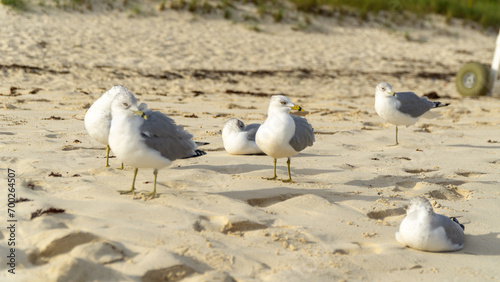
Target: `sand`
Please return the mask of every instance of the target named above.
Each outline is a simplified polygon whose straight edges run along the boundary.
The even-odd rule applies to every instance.
[[[0,281],[154,281],[163,278],[191,281],[277,281],[390,280],[483,281],[500,279],[499,171],[500,161],[499,145],[500,103],[497,97],[461,98],[454,87],[454,75],[465,62],[476,61],[489,64],[493,56],[496,35],[456,23],[447,26],[441,18],[433,18],[418,27],[405,26],[394,28],[376,24],[312,17],[313,28],[295,31],[295,23],[263,21],[257,33],[245,23],[169,10],[135,18],[123,11],[89,11],[82,13],[53,9],[17,14],[0,5],[0,95],[2,193],[0,200],[7,203],[7,169],[15,170],[16,198],[24,198],[15,205],[15,276],[6,263],[0,264]],[[111,167],[104,168],[105,147],[89,138],[82,121],[87,107],[114,84],[123,84],[152,109],[160,110],[187,128],[198,141],[206,142],[207,156],[177,161],[159,172],[158,199],[119,195],[116,190],[129,188],[134,170],[130,166],[120,171],[118,159],[110,159]],[[232,116],[249,123],[265,121],[269,96],[281,92],[303,108],[316,133],[316,143],[292,159],[293,184],[261,179],[272,175],[272,158],[265,156],[229,156],[223,149],[221,132],[224,122]],[[432,201],[436,212],[455,217],[465,225],[466,241],[463,250],[451,253],[430,253],[404,248],[393,237],[403,217],[409,198],[422,195]],[[414,126],[399,128],[399,146],[394,147],[394,127],[380,119],[373,108],[375,85],[380,81],[388,81],[396,92],[411,90],[421,95],[434,91],[451,106],[439,110],[443,117],[431,120],[422,119]],[[152,191],[153,170],[140,168],[136,185],[140,192]],[[0,228],[1,257],[9,256],[10,231]],[[286,178],[285,159],[278,160],[278,177]],[[2,204],[2,226],[8,226],[6,205]]]

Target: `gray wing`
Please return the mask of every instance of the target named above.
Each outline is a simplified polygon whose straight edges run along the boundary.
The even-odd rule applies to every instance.
[[[289,143],[297,152],[304,150],[307,146],[312,146],[315,139],[312,125],[308,123],[306,119],[298,116],[291,115],[295,123],[295,133]]]
[[[443,226],[445,233],[447,237],[453,244],[462,245],[464,241],[464,234],[462,229],[459,224],[458,224],[447,217],[439,214],[436,214],[432,223],[431,224],[432,229],[438,228],[439,226]]]
[[[261,124],[248,124],[244,129],[245,132],[246,130],[247,139],[251,141],[255,141],[255,139],[256,133]]]
[[[403,113],[415,118],[420,116],[424,114],[432,108],[436,107],[435,103],[430,101],[425,97],[418,97],[415,93],[411,92],[400,92],[395,94],[396,98],[401,104],[398,110]]]
[[[172,161],[177,159],[190,157],[198,154],[196,151],[197,146],[192,139],[193,136],[181,126],[175,124],[173,120],[160,112],[148,110],[146,112],[147,117],[140,129],[141,131],[141,135],[144,139],[147,146],[158,151],[165,157]]]

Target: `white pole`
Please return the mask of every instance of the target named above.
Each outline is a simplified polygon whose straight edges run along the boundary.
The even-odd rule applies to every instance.
[[[500,31],[496,42],[496,47],[494,56],[491,67],[491,74],[490,72],[491,78],[491,85],[489,93],[490,97],[492,94],[493,89],[496,81],[498,72],[500,65]]]

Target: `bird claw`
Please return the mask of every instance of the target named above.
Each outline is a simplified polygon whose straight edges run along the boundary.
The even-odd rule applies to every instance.
[[[281,180],[282,182],[287,183],[293,183],[295,182],[291,179],[287,179],[285,180]]]
[[[157,198],[159,197],[157,193],[155,192],[151,192],[147,193],[143,193],[144,196],[146,196],[146,198],[151,199]]]
[[[275,177],[271,177],[269,178],[263,177],[263,179],[270,180],[276,180],[277,178],[277,176],[273,176]]]
[[[123,195],[124,194],[130,194],[135,195],[135,190],[133,189],[129,190],[118,190],[116,191]]]

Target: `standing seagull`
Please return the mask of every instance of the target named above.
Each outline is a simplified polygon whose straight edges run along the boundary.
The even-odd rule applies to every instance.
[[[414,197],[411,201],[407,211],[407,215],[403,220],[400,225],[399,231],[395,233],[396,240],[400,243],[415,249],[434,252],[451,251],[459,250],[463,247],[464,239],[464,227],[454,218],[451,219],[442,215],[434,213],[432,206],[426,198],[420,197]]]
[[[225,124],[222,130],[222,137],[225,150],[232,155],[263,154],[262,150],[258,147],[255,141],[256,133],[261,124],[250,124],[246,126],[241,120],[234,118],[230,118]]]
[[[113,100],[118,93],[124,93],[136,102],[134,95],[125,87],[121,85],[116,85],[111,88],[102,95],[99,99],[95,101],[85,114],[84,121],[85,127],[90,136],[95,140],[102,144],[106,145],[106,162],[105,167],[109,167],[109,155],[110,149],[108,140],[112,117],[111,110],[111,104]],[[123,169],[123,162],[120,168]]]
[[[181,126],[175,124],[173,120],[169,118],[160,112],[147,109],[146,104],[141,104],[142,112],[137,105],[137,101],[122,91],[121,93],[117,94],[111,105],[112,114],[113,118],[111,124],[109,136],[109,145],[118,158],[135,168],[132,185],[130,190],[118,191],[122,194],[135,193],[135,182],[138,168],[154,168],[154,187],[152,192],[147,195],[153,198],[157,197],[156,188],[158,170],[166,166],[170,165],[173,160],[183,158],[198,157],[206,153],[197,149],[197,145],[192,139],[193,136]]]
[[[375,108],[376,112],[381,118],[390,123],[396,125],[396,143],[393,145],[398,145],[398,126],[403,125],[407,126],[415,124],[420,117],[429,118],[435,118],[440,116],[440,114],[429,111],[430,109],[440,107],[448,106],[449,103],[444,104],[440,102],[433,102],[428,100],[427,97],[420,97],[412,92],[393,92],[391,86],[386,82],[381,82],[376,85]]]
[[[268,110],[268,117],[258,130],[256,134],[256,142],[258,146],[264,153],[273,158],[274,162],[274,176],[267,179],[272,180],[277,179],[276,170],[276,163],[278,158],[287,158],[288,180],[282,180],[285,182],[293,182],[291,177],[290,168],[291,157],[296,155],[307,147],[312,146],[315,139],[312,126],[304,118],[296,116],[290,115],[290,109],[304,111],[301,107],[295,105],[286,97],[282,95],[274,95],[271,98]]]

